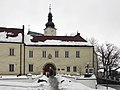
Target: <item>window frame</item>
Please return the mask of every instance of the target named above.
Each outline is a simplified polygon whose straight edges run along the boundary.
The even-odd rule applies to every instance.
[[[70,69],[70,66],[65,67],[68,69],[65,71],[69,72],[72,71]]]
[[[69,51],[65,51],[65,58],[69,58]]]
[[[59,51],[55,51],[55,58],[59,58]]]
[[[77,66],[73,66],[73,72],[77,72]]]
[[[14,72],[15,71],[15,67],[14,64],[9,64],[9,72]]]
[[[13,48],[9,48],[9,56],[15,56],[15,49]]]
[[[46,58],[47,54],[47,52],[46,51],[42,51],[42,58]]]
[[[33,64],[29,64],[29,72],[33,72]]]
[[[33,51],[31,49],[29,52],[29,58],[33,58]]]
[[[80,58],[80,51],[76,51],[76,58]]]

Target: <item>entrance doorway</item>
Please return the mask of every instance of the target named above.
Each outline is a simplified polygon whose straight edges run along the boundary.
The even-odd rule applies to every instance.
[[[56,74],[56,66],[55,65],[51,63],[48,63],[44,65],[43,70],[43,75],[50,76],[51,75],[55,76]]]

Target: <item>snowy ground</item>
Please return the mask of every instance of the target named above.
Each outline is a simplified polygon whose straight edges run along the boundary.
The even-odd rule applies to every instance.
[[[70,78],[63,77],[60,75],[55,76],[57,77],[52,77],[48,78],[45,76],[41,76],[41,75],[39,76],[35,76],[31,78],[29,78],[25,76],[20,77],[12,76],[2,76],[2,78],[0,78],[0,90],[95,90],[97,89],[93,89],[82,84],[78,82],[77,81],[77,80],[70,79]],[[98,85],[97,87],[98,89],[96,90],[106,90],[106,87]],[[43,82],[38,83],[38,79],[43,80]],[[113,89],[109,87],[108,90],[116,90],[114,89]],[[87,82],[86,82],[86,83],[90,84]]]

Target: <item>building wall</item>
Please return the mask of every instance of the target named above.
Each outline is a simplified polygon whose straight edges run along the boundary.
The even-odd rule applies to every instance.
[[[21,74],[26,74],[30,73],[35,74],[39,74],[43,72],[43,68],[46,64],[50,63],[56,66],[57,73],[68,74],[85,74],[86,65],[89,64],[89,67],[92,68],[93,68],[93,51],[93,47],[89,47],[85,46],[85,47],[63,46],[59,47],[61,46],[25,46],[24,48],[24,44],[18,43],[0,43],[0,74],[18,74],[16,75]],[[10,72],[9,69],[9,64],[14,64],[14,72]],[[14,49],[14,55],[12,56],[9,55],[9,52],[10,48]],[[32,64],[33,66],[33,70],[31,73],[29,70],[29,64]],[[69,51],[69,58],[65,58],[65,51]],[[80,58],[76,58],[76,51],[80,51]],[[55,51],[58,51],[59,53],[59,57],[57,58],[55,58]],[[46,58],[43,58],[42,56],[42,52],[45,51],[46,51]],[[33,51],[33,57],[29,57],[29,51]],[[73,72],[73,67],[75,66],[77,67],[77,71],[75,72]],[[70,72],[67,72],[67,67],[70,67]]]
[[[0,74],[20,74],[20,58],[21,60],[23,59],[19,57],[22,56],[20,54],[20,44],[14,43],[0,43]],[[14,72],[10,72],[9,69],[9,64],[14,64]],[[14,55],[10,55],[10,49],[14,49]]]
[[[26,62],[25,66],[26,64],[26,74],[29,73],[28,66],[29,64],[33,64],[34,68],[34,71],[30,73],[41,74],[39,73],[43,72],[43,68],[45,64],[50,63],[54,64],[56,66],[57,72],[58,73],[74,74],[80,73],[78,74],[84,74],[85,72],[85,67],[88,63],[90,67],[93,68],[93,47],[59,47],[61,46],[55,47],[40,47],[38,46],[34,47],[30,46],[26,46],[25,49],[26,56],[25,58]],[[29,58],[28,53],[29,55],[29,51],[33,51],[33,58]],[[46,51],[47,54],[45,59],[44,57],[43,59],[42,55],[42,51]],[[65,54],[64,56],[65,51],[69,51],[69,58],[65,58]],[[80,51],[80,58],[76,58],[76,51]],[[55,58],[55,51],[59,51],[59,57],[57,58]],[[73,72],[73,66],[76,66],[77,68],[77,72]],[[67,66],[71,68],[70,72],[67,72],[66,69]],[[51,56],[51,58],[48,57]],[[59,71],[57,70],[60,69]]]

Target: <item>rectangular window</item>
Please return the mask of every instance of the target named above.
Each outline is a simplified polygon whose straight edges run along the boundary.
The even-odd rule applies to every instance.
[[[77,72],[77,67],[75,66],[73,66],[73,72]]]
[[[29,57],[32,58],[33,56],[33,51],[29,51]]]
[[[67,67],[67,72],[70,72],[70,67]]]
[[[42,51],[42,57],[45,58],[46,58],[46,51]]]
[[[14,72],[14,64],[9,64],[9,72]]]
[[[59,56],[59,51],[55,51],[55,58],[58,58]]]
[[[9,50],[9,54],[10,56],[14,56],[14,48],[10,48]]]
[[[76,58],[80,58],[80,51],[76,51]]]
[[[65,51],[65,58],[69,58],[69,51]]]
[[[33,72],[33,64],[29,64],[29,72]]]

